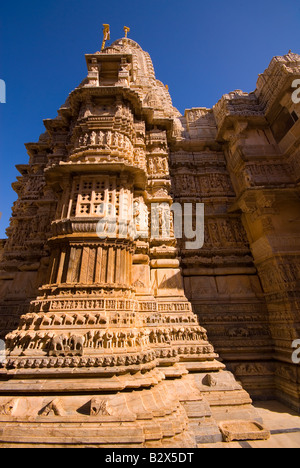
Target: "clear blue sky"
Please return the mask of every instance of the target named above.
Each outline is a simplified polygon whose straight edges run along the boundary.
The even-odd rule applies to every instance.
[[[224,93],[239,89],[249,92],[255,89],[258,74],[265,70],[273,56],[286,54],[289,50],[300,53],[300,0],[209,0],[113,0],[15,0],[2,2],[0,17],[0,79],[5,80],[7,88],[7,104],[0,104],[0,149],[1,165],[0,188],[0,210],[3,214],[0,223],[0,238],[5,238],[5,230],[9,223],[12,203],[18,198],[10,187],[18,174],[14,165],[29,162],[24,143],[36,141],[44,130],[43,119],[56,117],[58,108],[64,103],[68,95],[87,75],[84,53],[93,53],[100,49],[102,40],[102,23],[111,24],[111,42],[123,36],[123,25],[129,26],[131,30],[129,36],[140,44],[152,56],[157,78],[169,86],[174,105],[183,113],[186,108],[203,106],[212,107]]]

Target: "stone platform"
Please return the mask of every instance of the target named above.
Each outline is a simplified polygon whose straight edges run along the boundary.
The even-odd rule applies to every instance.
[[[253,406],[255,407],[262,419],[265,427],[269,429],[271,436],[268,440],[235,442],[225,443],[224,442],[213,444],[202,444],[197,446],[200,448],[275,448],[280,449],[285,448],[300,448],[300,415],[295,412],[284,405],[274,400],[262,402],[256,402]]]

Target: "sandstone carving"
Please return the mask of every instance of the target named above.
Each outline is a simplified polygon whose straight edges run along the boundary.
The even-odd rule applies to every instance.
[[[102,400],[96,399],[98,398],[93,398],[90,403],[90,415],[93,416],[98,416],[99,414],[105,416],[110,416],[111,414],[108,408],[108,401]]]
[[[156,77],[150,56],[137,43],[126,36],[105,47],[110,32],[105,24],[105,38],[101,51],[86,55],[88,76],[71,94],[54,119],[44,120],[46,131],[37,142],[26,144],[30,162],[16,166],[20,174],[13,186],[18,196],[7,232],[8,239],[0,242],[0,307],[1,339],[6,338],[6,358],[0,369],[0,412],[1,446],[60,446],[195,447],[197,443],[220,441],[227,430],[229,440],[243,438],[254,433],[266,436],[247,390],[255,397],[279,397],[296,409],[300,409],[300,390],[296,370],[286,359],[299,329],[299,176],[299,111],[288,98],[291,78],[300,75],[300,56],[293,54],[273,59],[268,70],[260,76],[255,93],[233,92],[223,96],[213,109],[188,109],[183,116],[173,107],[169,91]],[[172,204],[197,203],[205,203],[204,244],[202,249],[187,249],[184,236],[177,239]],[[226,365],[234,372],[244,387],[238,384]]]
[[[17,403],[17,400],[10,400],[10,401],[0,406],[0,415],[9,416],[11,416],[13,413],[13,411]]]
[[[52,401],[40,412],[41,417],[42,416],[47,416],[51,415],[60,416],[64,416],[65,414],[62,401],[60,399],[56,399]]]

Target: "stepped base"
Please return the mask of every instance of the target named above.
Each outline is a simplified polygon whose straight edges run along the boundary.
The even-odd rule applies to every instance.
[[[186,374],[171,381],[170,372],[166,372],[166,381],[162,369],[156,374],[156,382],[149,380],[149,388],[126,391],[113,390],[112,381],[109,390],[100,386],[104,379],[98,379],[98,391],[95,379],[86,378],[86,391],[78,391],[80,387],[74,377],[73,388],[63,379],[51,379],[51,391],[49,385],[41,386],[41,382],[33,379],[19,380],[17,376],[1,383],[0,410],[0,447],[68,447],[131,448],[193,448],[202,443],[215,443],[223,440],[219,424],[235,420],[262,422],[252,405],[250,397],[235,380],[232,374],[222,370],[218,372]],[[26,392],[32,383],[37,392]]]

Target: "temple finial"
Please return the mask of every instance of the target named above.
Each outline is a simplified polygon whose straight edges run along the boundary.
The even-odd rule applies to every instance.
[[[107,40],[110,40],[110,25],[108,24],[103,24],[103,40],[101,50],[102,52],[105,47],[105,44]]]
[[[129,31],[130,33],[130,28],[126,26],[124,26],[125,38],[127,38]]]

